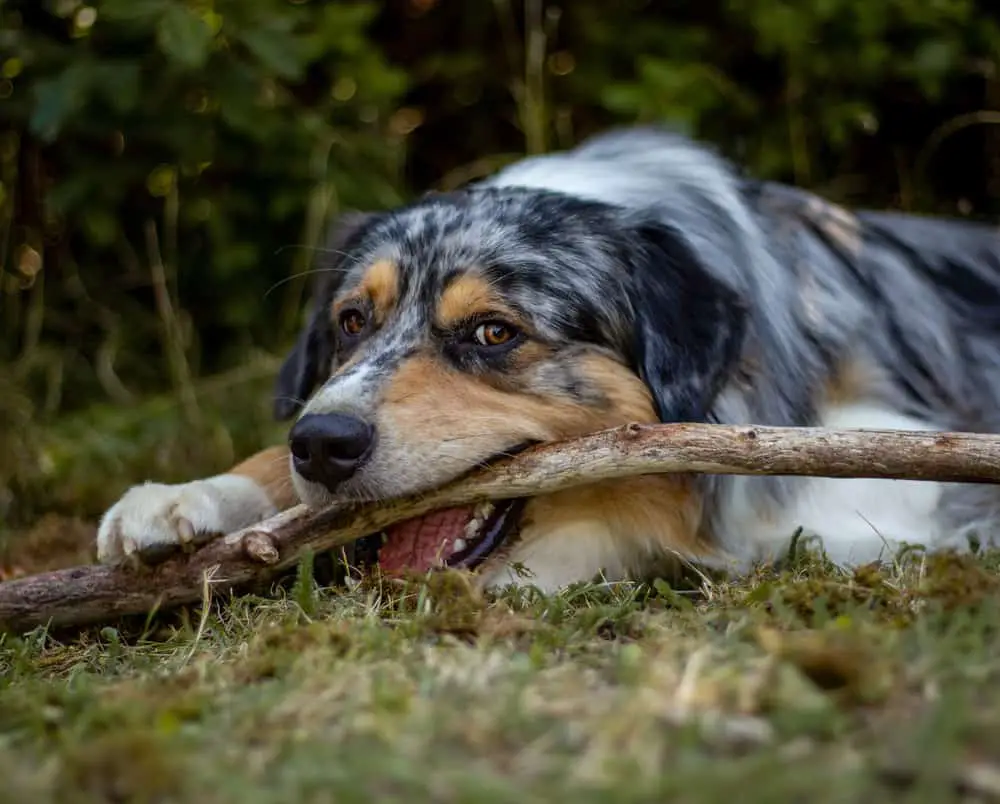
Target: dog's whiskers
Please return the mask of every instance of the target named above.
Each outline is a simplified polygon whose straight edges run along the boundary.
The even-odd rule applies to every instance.
[[[351,270],[355,266],[351,265],[345,266],[334,266],[309,269],[286,277],[274,283],[264,294],[263,298],[266,298],[276,289],[290,282],[318,274],[328,273],[343,274]]]
[[[277,256],[286,250],[293,249],[298,249],[312,251],[323,254],[330,254],[349,258],[353,256],[348,252],[335,248],[327,246],[320,246],[296,243],[292,243],[280,247],[275,250],[274,256]]]
[[[289,401],[294,403],[298,405],[304,406],[307,401],[297,396],[289,395],[280,395],[275,397],[276,400],[285,401]]]

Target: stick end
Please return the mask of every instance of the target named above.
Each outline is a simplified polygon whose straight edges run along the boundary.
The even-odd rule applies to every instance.
[[[243,548],[246,555],[256,562],[267,565],[273,565],[279,561],[279,552],[268,534],[258,531],[249,531],[243,538]]]

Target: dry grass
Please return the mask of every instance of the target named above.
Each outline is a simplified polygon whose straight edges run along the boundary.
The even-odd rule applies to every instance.
[[[214,601],[150,621],[129,621],[75,633],[7,635],[0,644],[0,761],[4,801],[35,801],[426,801],[625,801],[1000,801],[1000,555],[909,557],[845,573],[803,548],[780,569],[766,568],[739,583],[697,577],[648,585],[582,586],[549,598],[529,592],[479,597],[456,572],[397,584],[372,580],[355,589],[319,588],[308,573],[264,596]],[[216,408],[202,400],[207,429],[229,425],[214,442],[182,430],[162,406],[116,419],[66,421],[39,436],[52,461],[30,497],[40,508],[58,511],[9,536],[5,566],[36,569],[74,562],[89,555],[95,514],[133,478],[212,470],[232,450],[250,448],[267,433],[266,417],[253,412],[242,426],[230,410],[247,395],[224,393]],[[147,428],[171,446],[152,452]]]

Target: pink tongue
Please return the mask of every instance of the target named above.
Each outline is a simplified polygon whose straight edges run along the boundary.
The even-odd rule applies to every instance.
[[[452,543],[463,535],[466,523],[471,519],[473,511],[470,507],[443,509],[424,516],[399,523],[386,529],[387,539],[379,550],[379,566],[386,574],[398,574],[405,570],[424,572],[433,567],[442,564],[454,551]]]

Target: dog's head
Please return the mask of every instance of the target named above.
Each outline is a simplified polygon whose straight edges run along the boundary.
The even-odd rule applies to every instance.
[[[555,440],[631,422],[703,420],[740,347],[743,315],[734,293],[715,279],[680,232],[651,220],[633,220],[623,210],[562,195],[515,189],[476,189],[431,197],[393,212],[358,216],[339,228],[327,256],[310,320],[280,373],[275,413],[282,419],[300,412],[290,438],[295,486],[305,503],[319,506],[338,499],[384,499],[437,487],[478,466],[534,443]],[[434,561],[429,549],[457,565],[476,566],[530,516],[530,507],[516,501],[474,511],[440,512],[396,528],[380,551],[382,567],[423,569]]]

